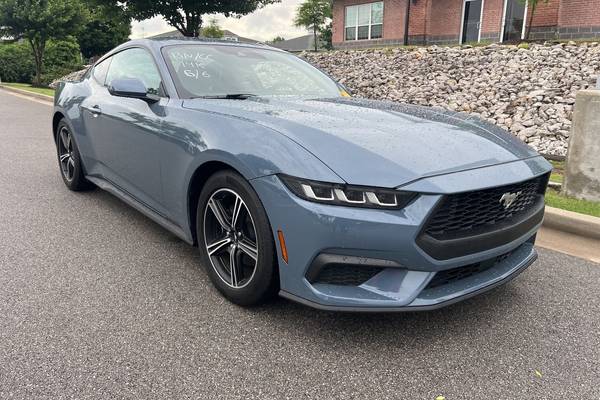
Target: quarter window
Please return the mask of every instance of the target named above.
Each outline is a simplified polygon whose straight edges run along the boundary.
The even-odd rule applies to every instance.
[[[102,85],[106,84],[105,83],[107,74],[109,65],[110,65],[111,58],[109,58],[104,60],[95,66],[94,67],[93,72],[93,76],[97,81],[99,83]]]
[[[131,48],[118,53],[112,57],[112,61],[108,70],[106,81],[109,85],[114,79],[127,78],[135,78],[139,79],[144,83],[150,94],[162,95],[161,84],[162,82],[160,74],[152,57],[146,50],[139,48]]]
[[[383,2],[376,2],[374,3],[350,6],[346,7],[345,24],[345,40],[349,41],[354,40],[368,40],[382,38],[383,34]]]

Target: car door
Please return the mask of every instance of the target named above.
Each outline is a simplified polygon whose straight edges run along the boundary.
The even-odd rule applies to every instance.
[[[104,166],[98,159],[97,153],[100,145],[94,141],[97,135],[89,134],[97,131],[100,126],[99,114],[92,109],[92,104],[96,104],[99,97],[109,95],[105,84],[106,76],[108,72],[108,68],[112,59],[109,57],[94,66],[88,78],[88,86],[91,93],[86,97],[81,99],[80,108],[81,118],[83,126],[77,137],[79,150],[84,163],[87,175],[94,177],[104,177]]]
[[[161,100],[155,103],[150,103],[141,99],[113,96],[105,89],[96,91],[86,101],[86,108],[90,118],[94,120],[89,130],[96,158],[102,165],[102,177],[157,212],[164,215],[162,187],[160,176],[160,154],[157,137],[160,133],[165,104],[169,101],[164,95],[161,76],[152,56],[147,50],[140,48],[130,48],[113,55],[106,75],[106,85],[110,86],[111,80],[123,78],[136,78],[142,80],[150,93],[162,96]]]

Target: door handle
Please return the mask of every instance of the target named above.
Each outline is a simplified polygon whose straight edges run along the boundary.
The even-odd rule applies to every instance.
[[[86,107],[82,106],[81,108],[90,112],[94,117],[98,117],[102,113],[101,108],[97,105],[95,105],[91,107]]]

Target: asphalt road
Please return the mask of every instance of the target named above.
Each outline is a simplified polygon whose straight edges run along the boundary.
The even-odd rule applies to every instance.
[[[541,249],[540,260],[513,282],[491,292],[443,310],[424,313],[377,315],[356,315],[319,312],[282,300],[258,309],[246,310],[228,303],[213,288],[199,262],[197,251],[107,193],[98,190],[80,195],[67,191],[60,178],[50,133],[51,106],[13,96],[0,90],[0,357],[0,399],[23,398],[103,398],[173,399],[177,398],[268,399],[433,399],[440,394],[449,399],[600,399],[600,265]]]

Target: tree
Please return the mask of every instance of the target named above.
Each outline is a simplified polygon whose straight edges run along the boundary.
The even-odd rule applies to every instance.
[[[541,2],[545,4],[547,4],[549,0],[521,0],[521,2],[525,4],[526,7],[529,7],[529,15],[528,17],[529,21],[527,22],[525,38],[527,40],[529,40],[530,33],[534,15],[537,8],[539,2]]]
[[[51,39],[61,39],[77,33],[85,22],[86,12],[79,0],[0,0],[0,26],[2,30],[1,35],[9,36],[15,39],[25,39],[31,47],[34,56],[35,70],[34,85],[40,85],[43,71],[44,56],[47,42]]]
[[[324,26],[328,20],[332,18],[332,4],[331,0],[305,0],[297,9],[294,21],[295,26],[306,28],[313,31],[314,45],[315,51],[318,51],[318,35],[324,28]]]
[[[285,41],[285,38],[281,36],[277,35],[279,36],[276,36],[273,40],[272,38],[271,43],[276,43]]]
[[[323,43],[323,47],[328,50],[332,50],[333,49],[332,38],[333,33],[332,32],[333,27],[332,26],[332,22],[329,22],[322,31],[321,34],[321,42]]]
[[[43,73],[41,77],[41,85],[49,85],[53,81],[75,71],[82,69],[82,61],[80,47],[75,37],[69,37],[64,40],[49,40],[46,49],[44,58]]]
[[[210,1],[188,0],[125,0],[121,3],[125,6],[126,11],[130,12],[133,18],[141,20],[160,15],[172,26],[178,30],[182,35],[190,37],[198,37],[201,31],[202,23],[202,16],[208,14],[223,14],[227,17],[237,17],[248,14],[266,5],[280,2],[280,0],[224,0]]]
[[[216,18],[212,18],[214,19],[211,19],[208,26],[202,29],[202,36],[209,38],[221,38],[225,35],[224,34],[223,30],[219,27],[218,22]]]
[[[83,56],[88,59],[102,55],[118,45],[128,40],[131,33],[131,17],[126,13],[118,5],[99,0],[86,0],[85,2],[89,9],[89,18],[81,32],[77,37]]]

